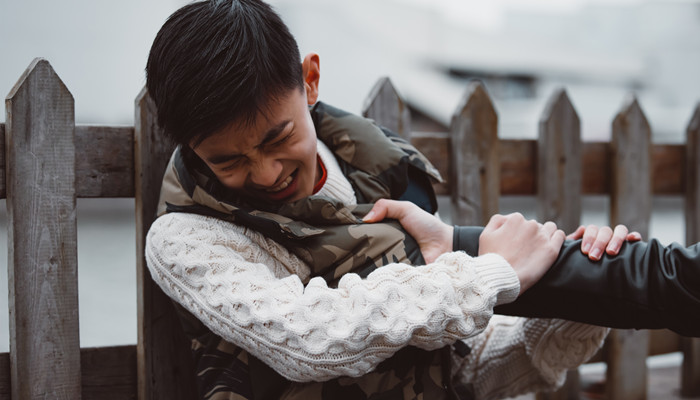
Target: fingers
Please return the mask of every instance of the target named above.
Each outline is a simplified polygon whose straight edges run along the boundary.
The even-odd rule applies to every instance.
[[[566,239],[571,240],[577,240],[582,238],[586,228],[582,225],[580,225],[574,232],[566,236]]]
[[[626,238],[627,241],[634,242],[642,240],[642,236],[639,232],[635,231],[633,231],[628,234]]]
[[[611,228],[607,227],[602,227],[597,230],[596,236],[590,248],[588,255],[590,259],[596,261],[600,259],[605,251],[608,244],[611,240],[613,236],[613,232]],[[585,234],[584,239],[585,241]]]
[[[606,248],[606,253],[609,255],[616,255],[618,254],[623,242],[627,238],[628,234],[628,230],[626,226],[622,225],[617,225],[614,229],[612,237]]]

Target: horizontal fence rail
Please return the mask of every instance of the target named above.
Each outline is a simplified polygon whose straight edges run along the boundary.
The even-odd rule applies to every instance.
[[[134,158],[133,151],[134,127],[84,126],[76,125],[76,146],[83,150],[76,162],[76,192],[78,198],[125,197],[134,197]],[[538,140],[499,139],[500,191],[501,195],[535,195],[537,183]],[[685,191],[684,177],[686,153],[684,144],[653,144],[651,148],[652,184],[653,195],[683,195]],[[581,143],[581,156],[587,172],[582,177],[581,193],[585,195],[601,195],[610,193],[611,144],[607,142],[585,142]],[[438,194],[450,194],[449,159],[450,138],[448,133],[414,132],[409,140],[430,159],[447,182],[436,185]],[[6,198],[5,173],[5,153],[0,151],[0,199]],[[0,124],[0,149],[5,145],[5,124]]]
[[[150,279],[143,255],[145,235],[154,218],[161,178],[172,148],[163,138],[155,118],[155,106],[144,89],[136,98],[134,127],[74,126],[73,98],[46,60],[37,59],[30,65],[6,100],[7,124],[0,124],[0,198],[7,198],[11,322],[11,353],[0,354],[0,400],[44,397],[74,399],[193,399],[194,377],[188,348],[169,300]],[[609,195],[611,200],[611,222],[622,222],[646,235],[652,194],[668,194],[686,197],[687,241],[700,241],[700,139],[700,105],[689,123],[687,144],[651,144],[649,125],[639,103],[633,97],[625,102],[613,122],[611,142],[580,142],[580,120],[564,89],[555,92],[543,112],[537,140],[504,140],[497,137],[498,115],[484,86],[473,82],[456,108],[449,132],[411,132],[410,110],[387,77],[378,81],[363,107],[363,113],[407,138],[433,162],[447,182],[436,185],[437,193],[451,195],[454,222],[483,224],[496,211],[499,195],[537,195],[539,218],[553,220],[570,232],[580,222],[580,195]],[[79,197],[135,197],[136,212],[138,343],[133,346],[79,348],[75,214],[75,199]],[[684,395],[700,395],[700,346],[697,339],[681,338],[667,331],[618,332],[610,336],[608,356],[597,355],[608,362],[608,396],[612,398],[644,398],[645,356],[684,350],[682,389]]]

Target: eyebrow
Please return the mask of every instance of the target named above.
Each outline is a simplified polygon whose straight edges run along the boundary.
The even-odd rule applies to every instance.
[[[269,129],[264,135],[262,141],[254,148],[259,148],[275,140],[281,134],[284,129],[292,120],[285,120],[274,126]],[[210,164],[219,165],[244,156],[243,154],[237,153],[227,154],[217,155],[207,158],[207,160]]]

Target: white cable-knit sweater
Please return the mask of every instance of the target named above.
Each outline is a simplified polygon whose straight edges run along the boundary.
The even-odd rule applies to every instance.
[[[364,279],[354,274],[344,276],[336,288],[329,288],[321,278],[314,278],[304,285],[310,274],[310,268],[282,246],[255,231],[210,217],[192,214],[172,213],[158,218],[150,229],[147,239],[146,256],[152,277],[169,296],[182,305],[220,337],[243,348],[289,379],[295,381],[321,381],[340,376],[361,376],[408,344],[430,350],[467,338],[473,352],[463,359],[455,355],[455,379],[473,383],[479,398],[498,398],[561,384],[565,371],[587,360],[598,348],[607,333],[606,329],[571,322],[492,316],[494,306],[514,300],[520,290],[515,272],[502,257],[494,254],[472,257],[462,252],[445,253],[432,264],[416,267],[395,263],[378,269]],[[319,150],[332,182],[339,178],[328,165],[336,161]]]

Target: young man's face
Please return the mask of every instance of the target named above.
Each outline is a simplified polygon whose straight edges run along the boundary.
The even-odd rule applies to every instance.
[[[193,148],[194,152],[207,164],[222,184],[229,188],[238,190],[251,197],[276,202],[290,202],[309,196],[320,177],[317,160],[316,133],[308,108],[309,100],[307,90],[295,89],[285,95],[271,101],[265,114],[259,114],[252,125],[245,126],[235,123],[209,137]]]

